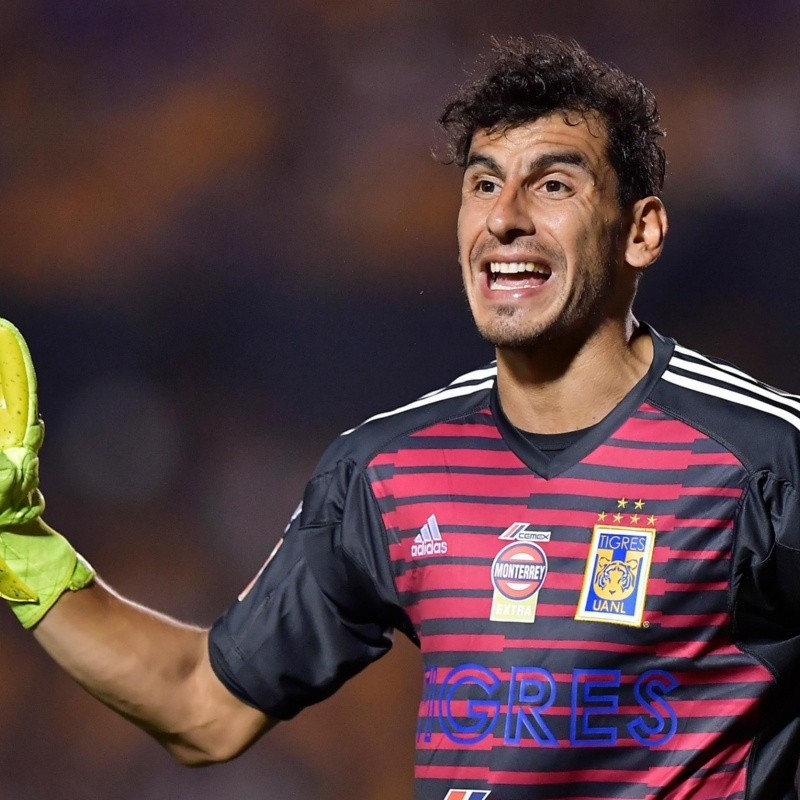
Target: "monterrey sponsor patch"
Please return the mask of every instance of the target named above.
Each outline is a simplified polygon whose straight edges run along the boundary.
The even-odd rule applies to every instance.
[[[546,554],[538,544],[517,541],[503,548],[495,557],[491,566],[491,578],[494,590],[490,615],[490,620],[502,622],[519,622],[534,623],[539,591],[543,586],[548,570],[548,564]]]
[[[656,530],[652,528],[632,528],[595,524],[577,611],[575,615],[576,620],[604,622],[641,627]]]
[[[444,799],[445,800],[485,800],[489,797],[491,790],[457,789],[450,789]]]

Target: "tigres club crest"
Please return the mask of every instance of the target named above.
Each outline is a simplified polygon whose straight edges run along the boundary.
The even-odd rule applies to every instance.
[[[652,528],[621,527],[598,524],[594,527],[592,540],[575,620],[607,622],[641,627],[656,531]]]

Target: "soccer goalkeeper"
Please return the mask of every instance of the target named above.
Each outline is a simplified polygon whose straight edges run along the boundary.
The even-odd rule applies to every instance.
[[[22,622],[66,669],[100,699],[144,728],[187,764],[232,758],[269,727],[328,695],[390,648],[392,631],[400,630],[421,648],[426,662],[417,738],[416,800],[569,800],[595,798],[796,800],[795,774],[800,754],[800,591],[800,402],[730,366],[681,346],[635,319],[632,308],[640,278],[662,253],[668,218],[660,196],[666,163],[655,99],[641,83],[569,42],[546,38],[499,45],[485,75],[458,92],[441,117],[463,175],[457,230],[463,283],[478,330],[495,347],[497,360],[408,405],[379,414],[338,438],[324,455],[282,540],[237,602],[207,631],[177,622],[118,597],[41,517],[37,454],[44,433],[37,417],[34,372],[22,338],[9,324],[0,328],[0,590]]]

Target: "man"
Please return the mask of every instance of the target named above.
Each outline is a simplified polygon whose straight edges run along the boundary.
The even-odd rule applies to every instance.
[[[417,740],[417,800],[513,800],[639,797],[771,800],[796,798],[793,781],[799,746],[800,520],[800,402],[725,365],[685,349],[636,320],[631,309],[639,277],[661,254],[668,222],[660,194],[665,165],[654,98],[641,84],[571,44],[546,37],[498,46],[487,73],[448,104],[441,121],[452,136],[453,159],[464,168],[458,239],[464,286],[478,329],[496,348],[497,360],[404,407],[374,417],[338,438],[324,456],[284,537],[248,588],[208,632],[176,622],[118,597],[64,541],[41,522],[34,455],[40,441],[30,364],[16,331],[6,326],[0,344],[10,414],[0,427],[6,462],[0,476],[3,571],[0,586],[21,619],[50,654],[93,694],[155,736],[177,758],[194,765],[233,758],[273,724],[324,698],[390,647],[393,628],[420,645],[426,664]]]

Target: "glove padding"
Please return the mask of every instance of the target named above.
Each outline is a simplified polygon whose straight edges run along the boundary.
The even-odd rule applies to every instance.
[[[38,416],[35,373],[27,345],[18,330],[6,320],[0,319],[0,597],[7,599],[25,628],[29,628],[36,624],[52,606],[64,591],[82,588],[92,581],[94,573],[90,565],[78,555],[65,538],[47,526],[41,519],[45,503],[38,486],[38,451],[43,441],[44,427]]]

